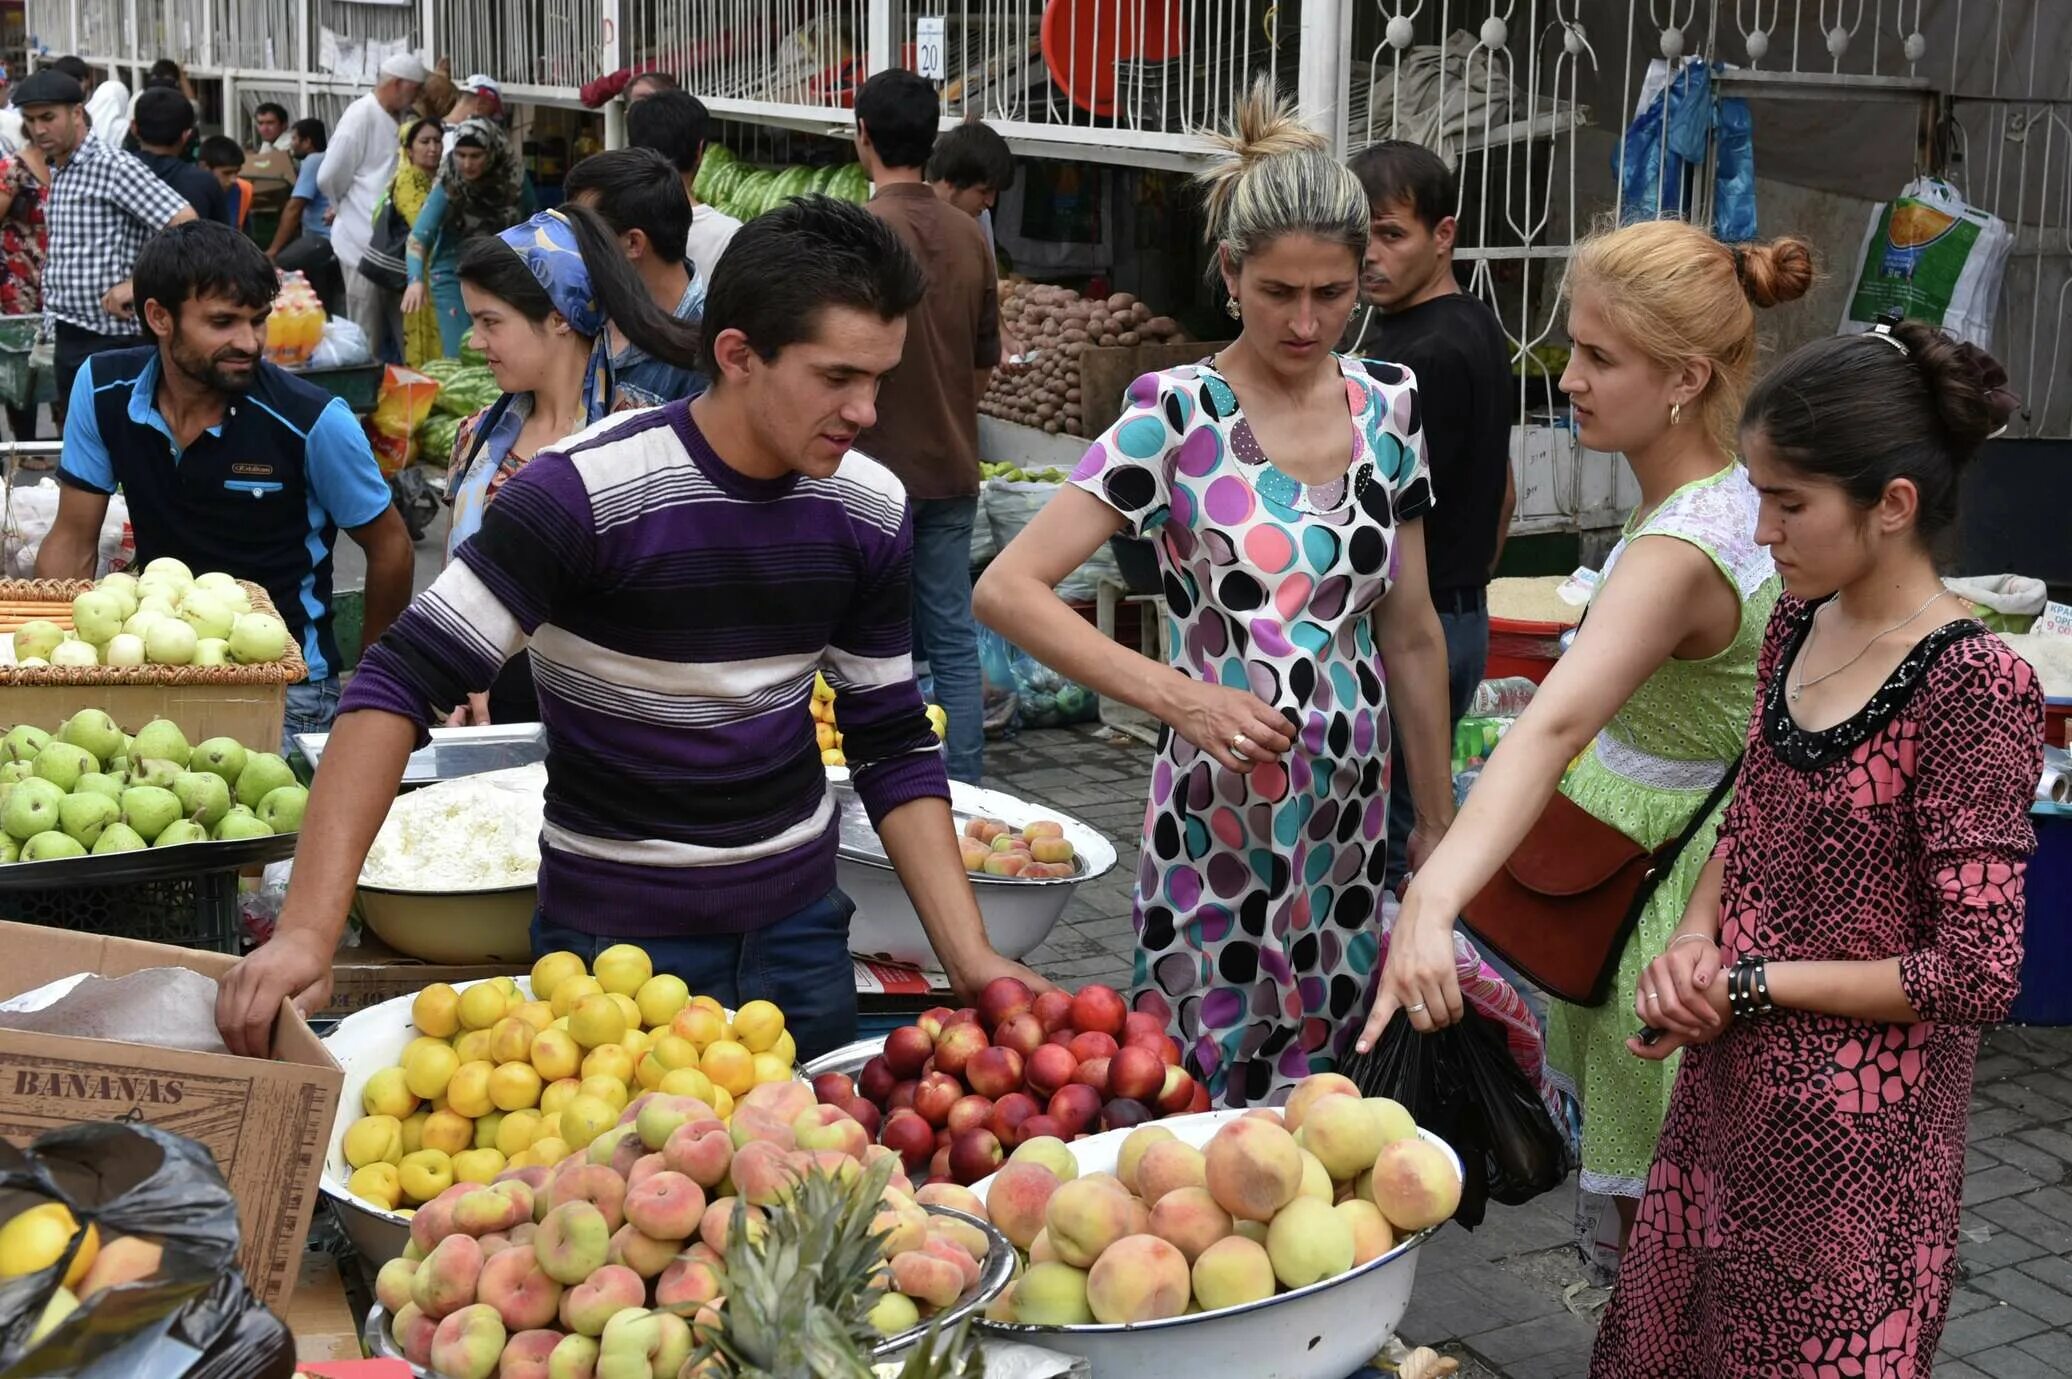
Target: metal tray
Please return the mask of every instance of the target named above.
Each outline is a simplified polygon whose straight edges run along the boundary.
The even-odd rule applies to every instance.
[[[546,737],[542,723],[430,729],[430,744],[412,753],[406,764],[401,786],[410,789],[497,770],[521,767],[545,761]],[[330,734],[295,734],[294,745],[315,771],[319,764]]]
[[[292,858],[299,834],[278,834],[267,837],[224,841],[212,841],[102,855],[0,865],[0,892],[38,891],[80,887],[95,887],[176,879],[203,873],[231,870]]]

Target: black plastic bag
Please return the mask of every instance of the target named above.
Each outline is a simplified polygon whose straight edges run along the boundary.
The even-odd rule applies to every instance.
[[[120,1236],[146,1237],[163,1247],[159,1267],[149,1279],[97,1291],[31,1350],[26,1343],[67,1269],[71,1253],[46,1270],[0,1283],[0,1379],[162,1379],[205,1375],[212,1379],[264,1379],[293,1373],[294,1345],[284,1325],[255,1298],[235,1266],[239,1237],[235,1201],[207,1150],[185,1138],[142,1124],[88,1124],[57,1129],[39,1138],[26,1153],[0,1142],[0,1219],[44,1199],[64,1202],[78,1222],[95,1224],[102,1245]]]
[[[1398,1012],[1368,1055],[1351,1058],[1341,1071],[1359,1085],[1365,1095],[1390,1097],[1405,1106],[1420,1125],[1446,1141],[1460,1156],[1464,1173],[1463,1193],[1454,1219],[1470,1230],[1481,1223],[1488,1200],[1517,1206],[1555,1187],[1566,1178],[1569,1166],[1566,1142],[1529,1080],[1511,1057],[1500,1031],[1469,1006],[1458,1023],[1424,1036],[1417,1033],[1406,1013]]]

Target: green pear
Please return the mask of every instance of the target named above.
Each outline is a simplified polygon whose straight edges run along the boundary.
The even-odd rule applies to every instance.
[[[81,775],[74,785],[74,793],[92,793],[106,796],[110,801],[119,804],[121,793],[129,783],[122,775],[115,773],[88,772]]]
[[[63,792],[69,793],[82,775],[99,771],[99,762],[83,748],[66,742],[52,742],[37,754],[32,765],[32,774],[55,784]]]
[[[19,860],[27,862],[50,860],[87,855],[87,849],[77,840],[60,831],[53,830],[35,835],[23,845]]]
[[[265,795],[255,812],[258,818],[277,834],[293,833],[299,830],[307,803],[308,790],[298,784],[276,788]]]
[[[0,831],[0,864],[10,863],[18,860],[21,846],[14,838]]]
[[[50,734],[29,724],[19,724],[12,728],[4,737],[0,737],[0,762],[30,761],[52,740]]]
[[[209,841],[208,831],[198,822],[185,818],[176,820],[159,833],[151,842],[154,848]]]
[[[198,638],[192,664],[199,666],[224,666],[232,663],[229,655],[227,639],[203,637]]]
[[[188,771],[179,773],[172,788],[185,814],[207,827],[212,827],[224,817],[231,804],[229,785],[221,776],[205,771]]]
[[[20,760],[0,762],[0,784],[6,784],[33,777],[33,758]]]
[[[143,758],[135,761],[130,771],[131,785],[151,785],[171,790],[183,768],[175,761],[162,758]]]
[[[182,816],[180,802],[171,790],[149,785],[132,787],[124,792],[122,799],[122,822],[132,828],[147,843],[154,841],[162,831]]]
[[[162,758],[173,762],[176,766],[184,768],[188,763],[191,750],[187,740],[178,727],[167,719],[155,719],[136,734],[128,754],[133,758]]]
[[[273,830],[244,806],[233,806],[215,827],[213,834],[214,839],[221,841],[272,836]]]
[[[142,850],[148,846],[145,840],[130,826],[118,821],[105,828],[91,850],[93,855]]]
[[[66,796],[58,807],[59,830],[90,849],[108,825],[119,821],[121,811],[117,801],[99,793],[75,793]]]
[[[236,783],[237,801],[255,810],[268,793],[275,789],[297,783],[293,772],[282,757],[276,754],[263,752],[248,753],[248,760]]]
[[[229,785],[234,786],[247,763],[248,755],[244,747],[234,739],[227,737],[215,737],[203,741],[193,748],[188,763],[190,770],[211,772],[220,777]]]
[[[77,712],[62,725],[58,735],[59,740],[75,745],[89,752],[99,761],[105,761],[121,753],[123,735],[113,719],[104,711],[97,709],[84,709]]]
[[[22,624],[14,633],[14,649],[17,661],[31,657],[47,658],[52,650],[65,639],[65,630],[55,623],[46,619],[33,619]]]
[[[104,762],[103,769],[106,774],[118,776],[126,776],[130,769],[130,758],[125,754],[118,754]]]
[[[0,827],[21,843],[43,832],[54,830],[58,827],[57,811],[65,793],[56,785],[39,777],[32,777],[15,784],[8,796],[4,809],[0,809]]]

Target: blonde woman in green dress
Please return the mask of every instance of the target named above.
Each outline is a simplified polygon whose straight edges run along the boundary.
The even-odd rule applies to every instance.
[[[1448,834],[1408,887],[1361,1047],[1368,1047],[1399,1009],[1423,1032],[1461,1018],[1451,930],[1455,919],[1515,850],[1556,790],[1650,851],[1678,836],[1737,757],[1750,720],[1757,653],[1778,586],[1769,556],[1753,539],[1758,497],[1732,451],[1734,427],[1755,354],[1754,308],[1798,297],[1811,281],[1811,256],[1797,239],[1731,248],[1683,222],[1653,220],[1595,236],[1578,247],[1567,286],[1572,359],[1560,383],[1572,400],[1579,441],[1590,449],[1624,455],[1643,495],[1602,573],[1581,631],[1491,760]],[[1553,1002],[1548,1029],[1549,1068],[1583,1108],[1581,1190],[1616,1204],[1621,1242],[1642,1191],[1674,1077],[1675,1060],[1643,1061],[1629,1052],[1637,977],[1677,927],[1714,846],[1716,820],[1704,827],[1660,885],[1622,955],[1612,995],[1598,1008]]]

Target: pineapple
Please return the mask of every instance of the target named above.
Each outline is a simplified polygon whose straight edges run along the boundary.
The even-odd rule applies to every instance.
[[[716,1371],[743,1379],[876,1379],[870,1351],[881,1339],[867,1319],[881,1266],[880,1235],[870,1229],[894,1164],[888,1158],[847,1180],[816,1170],[801,1179],[790,1201],[772,1212],[767,1232],[757,1240],[747,1236],[744,1207],[737,1203],[723,1264],[725,1301],[721,1324],[684,1368],[686,1373],[706,1374],[699,1366],[716,1359]],[[933,1333],[910,1353],[903,1367],[882,1370],[903,1379],[979,1379],[984,1364],[961,1326],[949,1336]]]

